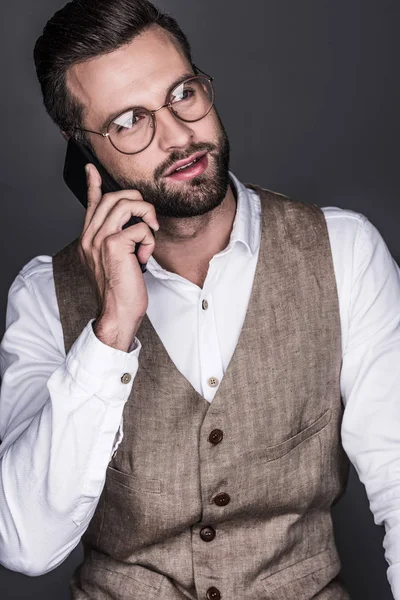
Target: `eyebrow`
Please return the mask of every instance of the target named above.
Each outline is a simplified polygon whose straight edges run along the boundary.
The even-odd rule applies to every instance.
[[[141,106],[135,105],[130,105],[125,108],[120,109],[113,113],[108,116],[101,126],[101,130],[106,129],[110,123],[114,121],[115,119],[123,114],[133,108],[142,108]],[[180,84],[187,79],[196,76],[196,74],[192,72],[187,72],[181,76],[170,85],[166,94],[165,98],[167,98],[174,88]]]

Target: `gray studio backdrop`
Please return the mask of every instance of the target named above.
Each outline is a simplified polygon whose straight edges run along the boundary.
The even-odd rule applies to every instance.
[[[232,147],[231,169],[242,181],[257,183],[300,200],[324,206],[339,206],[364,213],[378,227],[394,256],[400,257],[400,209],[398,198],[399,83],[398,79],[400,3],[396,0],[200,0],[160,0],[157,5],[175,15],[192,41],[195,63],[215,77],[217,105],[229,133]],[[64,4],[64,0],[15,0],[10,3],[2,2],[0,10],[1,44],[1,120],[0,169],[1,191],[0,233],[1,276],[0,297],[0,336],[4,330],[8,289],[21,267],[35,255],[55,253],[79,234],[83,221],[83,208],[65,187],[62,178],[64,140],[46,115],[42,105],[31,56],[34,42],[46,20]],[[386,600],[392,598],[386,579],[386,566],[382,546],[383,530],[374,524],[364,489],[353,470],[347,493],[334,509],[335,529],[343,567],[343,577],[354,600]],[[5,600],[17,599],[64,600],[69,599],[68,578],[82,557],[80,546],[59,568],[42,577],[31,578],[0,568],[0,599]]]

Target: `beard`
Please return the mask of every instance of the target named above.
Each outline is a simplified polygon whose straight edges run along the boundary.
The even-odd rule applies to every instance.
[[[116,174],[112,174],[122,189],[136,189],[141,193],[143,200],[153,205],[158,216],[177,218],[184,218],[200,216],[218,207],[223,201],[227,193],[229,182],[230,145],[226,130],[218,114],[216,112],[220,126],[219,138],[216,144],[204,142],[191,144],[184,152],[173,151],[166,162],[156,169],[152,181],[138,178],[122,178]],[[167,181],[162,175],[176,162],[187,158],[199,151],[205,151],[209,152],[208,161],[208,167],[204,173],[187,181],[172,183]]]

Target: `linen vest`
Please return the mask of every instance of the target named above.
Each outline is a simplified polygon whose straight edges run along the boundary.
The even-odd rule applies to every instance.
[[[343,411],[339,383],[342,356],[339,305],[330,245],[324,214],[316,205],[296,202],[253,185],[246,184],[260,195],[262,210],[262,230],[259,256],[248,308],[237,346],[211,405],[206,401],[176,368],[146,315],[137,334],[142,344],[137,375],[123,413],[123,439],[107,468],[105,485],[93,517],[82,539],[85,558],[70,582],[74,600],[236,600],[349,600],[349,596],[339,579],[340,561],[335,545],[330,509],[343,493],[347,482],[349,462],[340,443],[340,428]],[[53,256],[54,280],[67,353],[90,319],[99,316],[97,297],[77,252],[77,239]]]

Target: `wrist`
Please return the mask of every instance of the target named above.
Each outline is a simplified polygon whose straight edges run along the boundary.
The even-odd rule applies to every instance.
[[[102,315],[93,322],[93,329],[94,333],[99,340],[106,345],[118,350],[129,352],[132,345],[135,339],[141,320],[135,323],[127,319],[122,323],[106,316],[107,315]],[[126,326],[128,322],[130,326]]]

